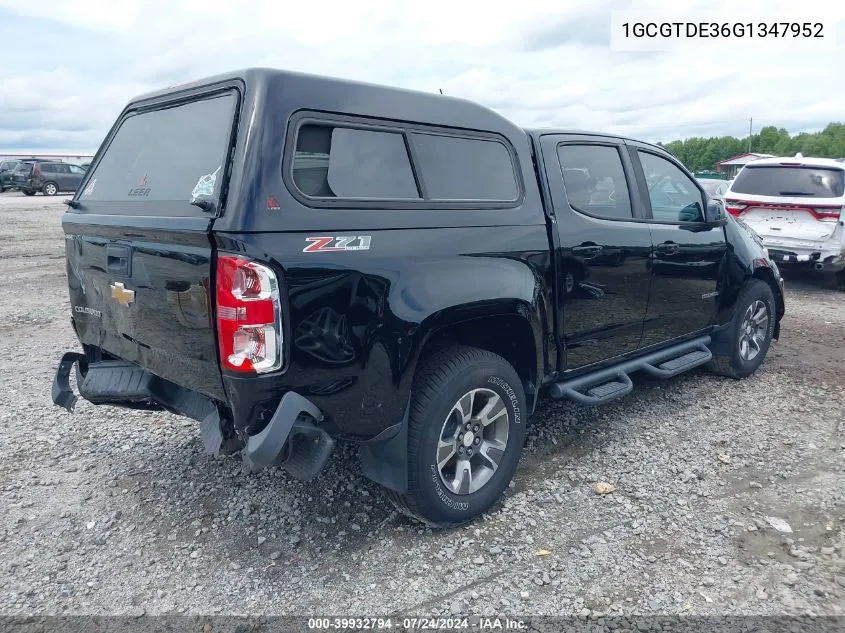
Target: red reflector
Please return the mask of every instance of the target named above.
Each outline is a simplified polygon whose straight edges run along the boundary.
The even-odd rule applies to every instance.
[[[221,365],[224,369],[244,373],[262,373],[278,369],[281,365],[281,343],[280,302],[276,275],[270,267],[240,257],[219,254],[217,258],[216,293],[217,327]]]

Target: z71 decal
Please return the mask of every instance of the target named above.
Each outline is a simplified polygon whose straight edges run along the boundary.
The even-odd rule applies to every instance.
[[[306,241],[310,243],[301,251],[306,253],[340,251],[350,251],[369,250],[371,241],[371,236],[331,236],[307,237]]]

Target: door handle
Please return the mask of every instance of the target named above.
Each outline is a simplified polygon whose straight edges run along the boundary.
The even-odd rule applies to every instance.
[[[658,245],[655,249],[660,253],[670,255],[678,253],[680,249],[680,245],[674,242],[665,242]]]
[[[599,245],[580,245],[572,248],[572,254],[587,257],[593,257],[597,256],[603,252],[603,246]]]
[[[117,244],[110,244],[106,246],[106,268],[109,273],[119,276],[126,277],[131,276],[131,247]]]

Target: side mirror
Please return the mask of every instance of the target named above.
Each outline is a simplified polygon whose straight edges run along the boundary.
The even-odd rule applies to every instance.
[[[725,217],[722,203],[716,199],[709,199],[705,208],[705,222],[708,224],[714,224],[720,222]]]

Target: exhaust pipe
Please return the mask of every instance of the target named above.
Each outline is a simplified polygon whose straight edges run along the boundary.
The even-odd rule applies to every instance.
[[[814,269],[817,271],[821,271],[824,267],[824,264],[820,262],[816,262],[814,265]]]

